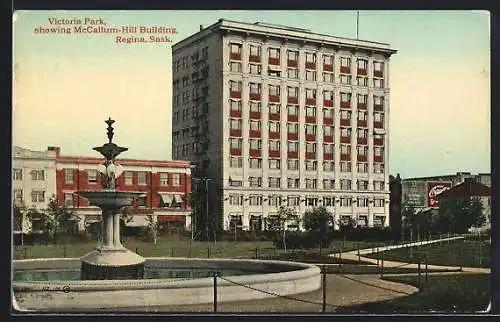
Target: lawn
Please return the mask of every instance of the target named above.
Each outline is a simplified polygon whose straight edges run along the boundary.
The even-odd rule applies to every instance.
[[[386,251],[379,253],[379,256],[387,260],[391,260],[412,263],[417,263],[420,257],[424,264],[426,255],[428,264],[452,266],[473,267],[491,267],[491,244],[485,241],[478,241],[456,240],[458,241],[446,242],[431,244],[409,248],[403,248]],[[377,254],[367,254],[365,257],[376,258]]]
[[[165,237],[159,240],[156,244],[149,242],[139,241],[131,238],[123,240],[122,243],[129,249],[146,257],[195,257],[206,258],[210,257],[229,258],[267,258],[283,254],[284,250],[277,250],[270,241],[257,241],[253,242],[235,241],[206,242],[194,241],[192,243],[190,239],[174,238]],[[80,257],[94,249],[97,244],[96,241],[83,242],[53,245],[32,245],[18,246],[14,247],[14,259],[37,258],[65,257],[69,258]],[[384,245],[384,243],[378,242],[362,242],[337,240],[332,242],[329,248],[320,250],[323,254],[338,253],[338,252],[354,250],[358,247],[363,248],[375,247]],[[314,252],[319,252],[319,249],[315,249]]]
[[[346,307],[338,309],[337,312],[342,313],[368,313],[379,314],[402,313],[427,313],[431,312],[454,313],[471,313],[485,310],[490,300],[490,274],[457,274],[453,275],[439,275],[429,276],[428,281],[422,280],[422,288],[419,292],[403,297],[392,300],[364,304]],[[383,278],[390,281],[408,284],[418,287],[418,277],[414,276],[393,276]]]

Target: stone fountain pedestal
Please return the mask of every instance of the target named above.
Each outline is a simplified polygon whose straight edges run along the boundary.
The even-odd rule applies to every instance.
[[[125,192],[113,190],[103,190],[99,191],[86,191],[78,192],[81,196],[88,199],[90,204],[101,208],[104,226],[103,237],[103,243],[93,251],[81,257],[81,280],[113,280],[142,279],[144,275],[144,268],[145,258],[129,250],[122,245],[120,239],[120,208],[131,205],[134,198],[142,193],[132,192]]]

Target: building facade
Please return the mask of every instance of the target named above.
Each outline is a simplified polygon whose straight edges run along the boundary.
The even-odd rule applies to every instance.
[[[335,215],[336,224],[348,219],[356,219],[360,225],[377,226],[389,226],[388,124],[389,114],[389,59],[396,51],[386,44],[315,34],[308,30],[257,23],[252,24],[221,20],[181,41],[173,46],[173,144],[172,149],[174,158],[188,159],[197,165],[196,176],[210,179],[210,216],[217,216],[219,226],[226,230],[234,228],[265,230],[265,218],[275,215],[280,204],[295,207],[300,215],[311,207],[324,205]]]
[[[13,171],[14,193],[15,199],[20,194],[21,182],[23,183],[23,195],[32,194],[28,200],[37,198],[35,203],[26,203],[28,207],[35,206],[40,210],[46,209],[50,198],[54,197],[57,203],[72,208],[80,219],[78,223],[78,230],[83,230],[91,224],[101,220],[101,210],[97,207],[89,206],[86,199],[77,195],[76,191],[91,190],[101,190],[103,186],[103,178],[97,167],[105,162],[103,158],[70,156],[61,155],[59,147],[50,147],[46,153],[36,153],[30,158],[14,156],[14,167]],[[115,162],[123,171],[116,181],[118,191],[144,192],[131,206],[126,209],[126,213],[131,216],[131,221],[126,225],[143,227],[148,224],[148,214],[154,220],[160,224],[160,229],[166,231],[191,229],[191,222],[190,211],[187,198],[191,190],[190,165],[188,161],[166,161],[119,159]],[[19,168],[25,173],[29,173],[29,177],[20,173]],[[37,171],[36,181],[34,178],[33,171]],[[42,198],[37,191],[43,191]],[[42,175],[37,174],[44,170]]]

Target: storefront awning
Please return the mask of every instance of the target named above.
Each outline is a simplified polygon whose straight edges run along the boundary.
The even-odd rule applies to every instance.
[[[167,204],[171,204],[172,200],[172,195],[168,193],[159,193],[162,199],[163,203]]]

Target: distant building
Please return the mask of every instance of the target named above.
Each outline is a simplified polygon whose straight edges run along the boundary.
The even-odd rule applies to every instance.
[[[72,208],[80,218],[78,225],[78,230],[84,230],[88,225],[100,221],[101,213],[100,208],[89,206],[86,199],[77,195],[76,191],[87,190],[99,190],[103,188],[101,175],[96,167],[104,162],[104,158],[96,157],[88,157],[68,156],[60,155],[60,147],[49,147],[47,152],[35,152],[15,147],[13,170],[13,193],[15,200],[25,200],[28,207],[35,207],[40,210],[45,210],[51,197],[55,197],[57,203]],[[126,211],[133,218],[126,226],[137,226],[142,227],[147,225],[147,216],[149,215],[160,224],[160,229],[167,231],[191,229],[190,212],[187,197],[191,190],[190,165],[188,161],[169,161],[117,159],[116,164],[122,166],[123,172],[117,179],[117,190],[124,191],[144,192]]]
[[[422,177],[408,178],[402,179],[402,204],[405,206],[413,206],[417,211],[421,211],[431,209],[437,209],[439,205],[437,196],[441,193],[452,188],[457,185],[463,182],[468,178],[474,178],[476,182],[482,183],[487,186],[491,186],[491,174],[484,173],[476,174],[472,174],[469,172],[457,172],[457,174]]]
[[[275,216],[280,205],[294,207],[300,215],[312,207],[323,205],[333,213],[338,224],[354,219],[363,226],[389,226],[388,122],[390,109],[389,102],[389,70],[390,58],[396,51],[386,44],[319,34],[303,29],[259,23],[244,23],[221,19],[216,23],[172,45],[173,78],[172,149],[174,158],[187,159],[197,164],[196,177],[210,179],[209,197],[210,205],[208,213],[216,218],[218,227],[223,229],[266,230],[266,219]]]

